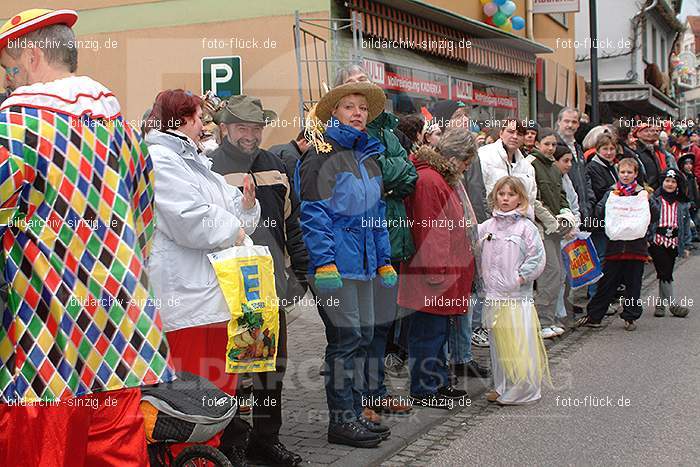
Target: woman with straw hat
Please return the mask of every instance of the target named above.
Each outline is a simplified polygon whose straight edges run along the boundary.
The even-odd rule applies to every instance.
[[[375,157],[385,151],[380,141],[366,134],[366,125],[383,111],[385,100],[384,92],[373,83],[362,82],[338,86],[327,93],[317,104],[309,133],[312,145],[300,162],[296,179],[301,201],[301,227],[310,258],[310,273],[321,304],[319,308],[326,329],[325,382],[330,421],[328,433],[328,442],[359,447],[374,447],[389,435],[389,428],[362,417],[363,366],[373,333],[374,314],[372,281],[378,274],[384,287],[394,287],[398,279],[391,264],[391,249],[386,224],[381,171]]]

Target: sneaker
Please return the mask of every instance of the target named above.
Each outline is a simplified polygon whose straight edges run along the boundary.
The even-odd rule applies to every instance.
[[[408,376],[408,371],[405,362],[398,354],[394,353],[387,353],[384,360],[385,366],[385,373],[393,377],[400,378]]]
[[[489,339],[489,335],[487,330],[483,328],[477,328],[472,334],[471,339],[472,345],[479,347],[490,347]]]
[[[466,391],[455,388],[452,386],[443,386],[437,389],[437,395],[445,398],[452,399],[460,399],[468,396]]]
[[[671,314],[676,317],[685,317],[689,314],[689,309],[686,307],[675,305],[669,307]]]
[[[661,305],[655,305],[655,309],[654,314],[655,317],[664,317],[666,313],[665,306]]]
[[[541,337],[544,339],[549,339],[553,338],[557,336],[557,333],[550,327],[546,327],[541,329]]]
[[[576,321],[575,326],[576,328],[583,327],[587,327],[591,328],[598,329],[602,328],[602,323],[598,322],[593,322],[589,316],[585,315],[584,317],[580,318]]]
[[[362,448],[372,448],[377,446],[383,440],[378,434],[370,431],[358,420],[342,423],[330,423],[328,430],[328,442],[332,444],[339,444]]]
[[[478,364],[474,359],[468,362],[461,364],[456,364],[454,367],[455,374],[461,376],[465,376],[479,378],[488,378],[491,374],[489,368],[483,367]]]
[[[551,329],[555,332],[557,336],[560,336],[564,334],[566,330],[558,326],[552,326]]]
[[[626,320],[624,326],[625,330],[628,331],[632,331],[636,330],[636,324],[634,321]]]
[[[246,449],[241,447],[219,447],[218,449],[230,462],[232,466],[241,467],[248,467],[247,455],[246,454]]]
[[[391,434],[390,428],[380,423],[375,423],[366,418],[362,416],[358,418],[358,422],[371,432],[379,435],[382,441],[387,439]]]
[[[269,443],[253,438],[247,447],[248,458],[252,463],[257,464],[295,467],[302,463],[303,459],[297,454],[287,449],[285,445],[279,441]]]

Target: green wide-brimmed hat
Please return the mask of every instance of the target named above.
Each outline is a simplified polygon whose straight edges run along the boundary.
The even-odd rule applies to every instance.
[[[263,109],[260,99],[250,97],[245,95],[237,95],[229,98],[223,107],[214,117],[214,121],[218,124],[222,123],[226,124],[239,123],[256,123],[265,125],[276,119],[277,115],[274,111],[267,109]]]

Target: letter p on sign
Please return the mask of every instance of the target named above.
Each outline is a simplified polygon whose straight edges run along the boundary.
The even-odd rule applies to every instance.
[[[215,94],[221,98],[227,98],[233,95],[240,95],[242,91],[241,60],[241,56],[227,56],[223,57],[203,57],[201,70],[202,82],[202,95],[210,90]]]

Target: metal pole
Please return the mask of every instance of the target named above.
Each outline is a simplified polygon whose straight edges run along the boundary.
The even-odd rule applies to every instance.
[[[305,127],[304,120],[305,116],[304,111],[304,98],[302,85],[303,77],[302,79],[301,58],[301,38],[300,15],[298,9],[295,13],[295,25],[294,29],[295,37],[295,54],[297,65],[297,88],[299,101],[298,106],[299,116],[302,128]]]
[[[590,118],[591,124],[596,125],[599,123],[599,101],[598,88],[599,84],[598,71],[598,55],[597,44],[598,40],[597,21],[597,0],[590,0],[590,35],[592,44],[591,45],[591,114]]]

